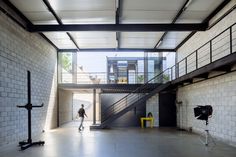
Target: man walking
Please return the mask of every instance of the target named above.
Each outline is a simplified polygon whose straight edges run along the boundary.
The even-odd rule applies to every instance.
[[[80,125],[78,129],[80,130],[78,131],[83,131],[81,130],[85,127],[83,127],[84,115],[87,117],[87,116],[84,109],[84,105],[82,104],[81,103],[81,107],[78,112],[79,116],[81,120],[81,121]]]

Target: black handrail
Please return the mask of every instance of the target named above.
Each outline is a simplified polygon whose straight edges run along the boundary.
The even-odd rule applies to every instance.
[[[108,75],[108,72],[75,72],[71,73],[65,72],[63,72],[60,74],[61,78],[61,83],[66,83],[85,84],[120,84],[115,81],[119,81],[115,79],[113,83],[112,80],[109,79]],[[138,78],[139,76],[143,76],[148,78],[153,77],[156,75],[156,72],[129,72],[129,79],[130,77],[132,81],[127,80],[126,84],[141,84],[145,83],[144,80],[139,80]],[[113,75],[117,77],[118,75],[127,75],[127,72],[118,72],[120,73],[114,72]],[[92,81],[96,81],[97,79],[97,83]],[[109,74],[110,76],[112,73]],[[75,79],[75,80],[73,79],[74,77]],[[117,79],[119,78],[115,78]]]

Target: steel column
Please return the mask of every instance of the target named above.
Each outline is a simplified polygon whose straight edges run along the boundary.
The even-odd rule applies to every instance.
[[[96,90],[94,87],[93,92],[93,124],[96,124]]]

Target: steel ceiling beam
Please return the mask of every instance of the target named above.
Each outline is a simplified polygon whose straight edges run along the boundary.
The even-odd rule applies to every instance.
[[[80,49],[79,52],[146,52],[144,51],[149,52],[175,52],[174,49],[143,49],[139,48],[141,49],[133,48],[118,48],[120,49],[114,48],[100,48],[98,49]],[[58,52],[78,52],[78,50],[76,49],[59,49]]]
[[[117,5],[116,13],[116,16],[115,21],[116,19],[116,24],[119,24],[120,23],[120,19],[121,13],[123,2],[122,0],[118,0],[115,2],[119,3]]]
[[[57,25],[34,25],[8,0],[2,0],[1,3],[1,7],[2,7],[3,2],[12,10],[7,9],[7,13],[6,10],[1,8],[1,10],[2,12],[12,19],[22,27],[29,31],[34,32],[55,31],[119,31],[132,31],[130,32],[139,31],[143,32],[162,31],[192,31],[192,33],[187,37],[173,50],[171,48],[171,51],[175,51],[180,47],[197,31],[203,31],[207,29],[207,26],[211,18],[215,16],[222,8],[230,2],[230,0],[224,0],[201,24],[127,24],[99,25],[62,25],[61,27]],[[58,49],[46,36],[41,33],[39,33],[42,37],[46,39],[51,45],[57,49]],[[158,51],[161,49],[144,49],[149,51],[152,50]],[[168,49],[164,49],[163,51],[168,51]],[[19,19],[23,19],[24,20],[19,20]],[[54,30],[52,29],[57,28]],[[97,28],[95,27],[98,26]]]
[[[76,24],[56,25],[33,25],[28,27],[28,31],[31,32],[54,32],[58,31],[62,32],[73,31],[107,31],[128,32],[151,32],[172,31],[205,31],[207,27],[207,23],[197,23],[171,24],[166,24],[160,23],[162,24]]]
[[[48,10],[52,13],[59,25],[63,25],[63,23],[61,19],[59,18],[54,10],[48,0],[43,0],[44,4],[47,6]],[[79,47],[72,35],[68,32],[66,32],[70,39],[76,47],[78,50],[79,48]]]
[[[0,6],[1,9],[0,10],[11,19],[24,29],[27,30],[29,26],[33,26],[32,22],[26,17],[21,12],[21,11],[16,8],[9,0],[2,0],[1,2],[0,0],[0,4],[1,8]],[[58,50],[58,47],[47,38],[44,34],[39,32],[39,35],[42,37],[51,45],[57,50]]]
[[[174,24],[180,16],[186,9],[186,5],[189,3],[190,3],[191,0],[186,0],[186,1],[178,12],[177,14],[172,21],[172,24]],[[165,36],[166,36],[168,32],[165,32],[158,41],[155,45],[154,48],[156,48],[159,44],[159,43],[163,41]]]
[[[204,19],[202,23],[206,23],[209,24],[209,21],[221,10],[232,0],[224,0],[213,12]],[[177,52],[178,49],[187,41],[198,31],[194,30],[196,31],[192,31],[180,44],[176,46],[175,51]]]
[[[17,23],[20,25],[21,25],[22,28],[27,29],[28,26],[33,24],[31,22],[31,21],[22,14],[9,0],[2,0],[1,2],[0,0],[0,4],[1,8],[5,10],[5,14],[15,21]]]
[[[48,0],[43,0],[44,4],[45,4],[49,11],[50,12],[52,13],[56,20],[60,25],[64,25],[63,24],[61,20],[57,15],[53,8],[51,6]]]
[[[116,19],[116,24],[120,24],[120,20],[121,12],[122,8],[121,10],[123,3],[123,1],[122,0],[118,0],[115,2],[119,4],[115,4],[118,5],[116,11],[116,16],[115,21]],[[116,32],[117,47],[118,50],[120,47],[120,32]]]

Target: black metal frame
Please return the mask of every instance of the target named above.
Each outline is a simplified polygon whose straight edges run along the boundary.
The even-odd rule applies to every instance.
[[[28,27],[33,25],[31,21],[20,12],[9,0],[2,0],[1,2],[0,0],[1,7],[0,5],[0,10],[5,14],[11,19],[15,22],[21,27],[26,30],[28,29]],[[40,37],[41,36],[50,44],[57,50],[58,50],[58,47],[42,33],[39,32]]]
[[[172,23],[173,25],[184,11],[185,11],[186,7],[186,6],[190,0],[186,0],[186,1],[181,8],[177,14],[172,21]],[[164,37],[166,36],[168,32],[165,32],[158,41],[154,47],[155,49],[157,47],[159,43],[163,41]]]
[[[62,32],[73,31],[101,31],[130,32],[149,32],[170,31],[204,31],[207,29],[208,25],[207,23],[187,23],[179,24],[181,23],[173,24],[167,24],[162,23],[158,24],[74,24],[54,25],[36,25],[28,26],[27,29],[30,32],[49,32],[53,31],[54,32],[58,31]]]
[[[20,22],[21,26],[20,24],[21,27],[23,24],[23,28],[26,29],[27,29],[28,26],[33,25],[30,20],[23,15],[9,0],[2,0],[2,2],[0,2],[1,6],[1,8],[5,10],[7,14],[8,13],[11,17],[10,18],[12,19],[19,24]]]
[[[49,2],[47,1],[49,0],[43,0],[44,3],[50,12],[52,13],[59,25],[63,25],[63,23],[60,18],[59,18],[54,10],[51,6]],[[75,40],[69,32],[66,32],[70,39],[74,44],[79,51],[79,47]]]
[[[78,52],[78,49],[59,49],[58,51],[59,53],[66,52],[70,52],[74,53],[79,52],[135,52],[133,53],[138,52],[175,52],[174,49],[150,49],[134,48],[102,48],[98,49],[80,49]]]
[[[202,23],[209,23],[210,20],[221,10],[232,0],[224,0],[211,14],[204,19]],[[176,46],[175,50],[177,53],[177,50],[193,36],[197,31],[192,31],[180,44]],[[220,20],[224,18],[224,17],[228,15],[223,15],[221,19],[220,17]],[[216,24],[215,22],[214,26]],[[206,28],[209,29],[209,28],[210,27]],[[219,22],[218,20],[217,22]]]
[[[122,8],[121,10],[123,4],[123,0],[119,0],[117,1],[118,3],[118,7],[116,11],[116,15],[115,22],[116,24],[120,24],[120,20],[121,12]],[[118,50],[120,47],[120,32],[116,32],[117,47]]]
[[[33,25],[15,6],[8,0],[4,0],[0,3],[4,3],[14,12],[8,12],[9,10],[6,11],[5,9],[1,7],[0,10],[23,28],[27,30],[32,32],[47,31],[100,31],[117,31],[117,36],[116,38],[118,42],[117,52],[120,47],[120,36],[119,31],[138,31],[145,32],[160,31],[192,31],[192,33],[185,38],[174,50],[176,52],[178,49],[180,47],[199,30],[202,31],[206,30],[208,26],[209,20],[213,17],[226,5],[231,1],[229,0],[224,0],[201,24],[173,24],[173,22],[170,24],[119,24],[119,20],[121,11],[122,0],[118,0],[119,6],[116,12],[116,24],[100,25],[63,25],[60,19],[52,8],[48,7],[50,12],[52,13],[60,25]],[[39,33],[42,37],[48,41],[56,50],[58,50],[57,46],[50,41],[46,36],[41,33]],[[187,0],[184,5],[181,9],[176,16],[173,21],[176,21],[179,16],[181,15],[185,8],[184,8],[188,0]],[[67,32],[69,37],[75,45],[78,52],[79,48],[78,45],[71,35]],[[158,50],[154,50],[161,39],[163,39],[167,32],[165,32],[161,38],[157,43],[154,48],[151,52],[163,52]],[[51,6],[47,0],[43,0],[45,4]],[[17,16],[21,18],[20,22],[18,18],[14,17]],[[141,51],[145,49],[139,49]],[[228,13],[225,15],[224,16],[228,15]]]
[[[31,133],[31,112],[32,108],[38,108],[43,107],[44,104],[43,104],[39,106],[33,106],[31,102],[31,78],[30,71],[27,71],[27,80],[28,96],[28,103],[26,105],[22,106],[19,105],[16,107],[20,108],[24,108],[28,110],[28,137],[27,141],[23,141],[19,142],[19,146],[21,147],[21,150],[24,150],[32,146],[37,145],[44,145],[45,143],[44,141],[32,142]]]

